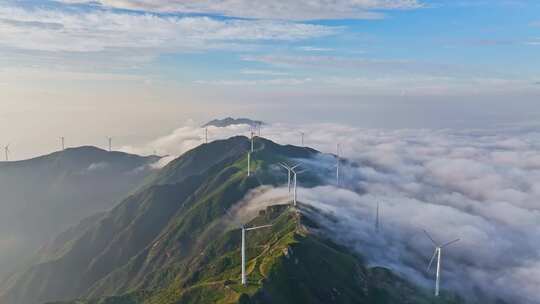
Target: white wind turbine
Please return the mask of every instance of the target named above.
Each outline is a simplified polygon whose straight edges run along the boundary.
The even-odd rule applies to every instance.
[[[254,151],[254,137],[255,133],[252,129],[251,134],[250,140],[251,142],[251,153],[255,152]]]
[[[336,184],[339,188],[340,184],[340,157],[341,145],[339,144],[337,144],[336,163]]]
[[[242,285],[246,286],[247,284],[246,267],[246,232],[249,231],[265,228],[273,226],[271,225],[265,225],[253,227],[248,228],[243,225],[242,224],[241,231],[242,235],[241,256],[241,279]]]
[[[62,151],[66,150],[65,149],[65,137],[63,136],[61,137],[60,138]]]
[[[248,152],[247,159],[247,176],[249,177],[251,174],[251,164],[250,166],[251,159],[251,152]]]
[[[284,169],[288,171],[288,188],[289,194],[290,196],[291,188],[291,182],[292,170],[293,170],[301,164],[297,164],[293,166],[288,165],[284,163],[279,163],[280,166],[284,168]]]
[[[304,144],[304,139],[305,133],[304,132],[300,132],[301,136],[301,145],[303,148]]]
[[[435,292],[435,296],[438,297],[439,295],[440,287],[440,283],[441,261],[441,257],[442,249],[450,245],[459,241],[461,239],[456,239],[452,241],[446,243],[442,245],[440,245],[436,242],[434,240],[426,230],[424,230],[424,232],[434,245],[435,247],[434,253],[429,263],[428,267],[428,271],[430,270],[435,258],[437,258],[436,273]]]
[[[9,152],[10,152],[9,148],[10,144],[9,144],[4,147],[5,155],[5,161],[9,161]]]
[[[380,228],[380,206],[378,201],[377,203],[376,213],[375,228],[376,232],[379,232]]]
[[[293,167],[291,170],[294,176],[293,177],[293,204],[296,208],[297,202],[297,175],[302,173],[306,171],[307,170],[303,170],[298,172],[296,172]]]
[[[107,137],[108,141],[108,151],[111,152],[112,150],[112,137]]]

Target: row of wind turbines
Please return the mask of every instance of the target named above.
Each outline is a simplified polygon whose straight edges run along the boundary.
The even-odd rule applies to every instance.
[[[10,160],[10,145],[12,144],[8,144],[4,146],[4,152],[5,160],[6,162]],[[60,136],[62,137],[59,137],[61,151],[64,151],[66,148],[66,139],[64,136]],[[111,137],[106,137],[108,144],[108,151],[111,152],[112,150],[112,142],[113,138]]]
[[[447,247],[461,240],[459,238],[443,244],[436,242],[432,236],[425,230],[422,230],[434,246],[434,252],[428,264],[427,271],[429,272],[434,264],[436,265],[435,276],[435,284],[434,295],[439,298],[440,295],[441,268],[442,266],[442,250]],[[307,171],[305,170],[297,171],[301,164],[295,164],[291,165],[283,162],[277,164],[282,168],[287,171],[288,198],[293,207],[297,207],[297,175]],[[242,239],[241,252],[242,265],[241,276],[242,285],[247,286],[246,261],[246,232],[259,229],[271,227],[272,224],[252,227],[241,226]],[[341,184],[340,176],[341,158],[341,144],[337,144],[336,151],[336,184],[339,188]],[[251,176],[251,155],[254,151],[254,140],[255,134],[252,129],[250,133],[250,149],[248,152],[247,160],[248,164],[247,169],[247,177]],[[375,230],[378,234],[381,228],[380,213],[380,204],[376,203]],[[302,146],[304,146],[304,140],[305,132],[300,132]],[[206,128],[206,142],[208,142],[208,132]],[[260,127],[259,129],[259,137],[260,135]]]

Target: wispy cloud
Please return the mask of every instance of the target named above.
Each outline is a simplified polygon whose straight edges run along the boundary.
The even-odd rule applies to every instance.
[[[318,0],[299,0],[295,1],[285,0],[276,0],[272,1],[262,0],[201,0],[197,1],[171,0],[98,0],[97,3],[111,7],[146,11],[165,12],[177,12],[211,14],[247,18],[293,20],[340,19],[344,18],[365,19],[378,19],[383,17],[382,10],[405,10],[421,8],[423,4],[418,0],[338,0],[334,1]],[[59,0],[65,3],[92,3],[97,1],[79,0]]]
[[[335,49],[329,48],[318,47],[310,46],[303,46],[298,48],[300,50],[308,52],[327,52],[332,51]]]
[[[284,86],[293,86],[306,84],[312,82],[312,78],[276,78],[272,79],[252,80],[199,80],[194,82],[195,84],[204,85],[231,86]]]
[[[280,71],[270,70],[261,70],[249,69],[245,69],[241,71],[241,74],[250,75],[272,76],[280,76],[287,75],[290,73]]]
[[[26,8],[11,6],[0,6],[0,46],[17,49],[59,52],[98,52],[107,50],[132,49],[175,52],[233,48],[244,43],[268,40],[294,41],[330,35],[337,32],[340,28],[309,24],[262,20],[226,20],[201,16],[182,17],[147,14],[130,13],[107,10],[69,10],[34,8]]]

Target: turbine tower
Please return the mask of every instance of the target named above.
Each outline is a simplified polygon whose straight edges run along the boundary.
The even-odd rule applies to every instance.
[[[442,249],[450,245],[459,241],[461,239],[456,239],[452,241],[446,243],[442,245],[440,245],[436,242],[434,240],[426,230],[424,230],[424,232],[434,245],[435,247],[434,253],[430,261],[427,269],[430,270],[435,258],[437,258],[436,272],[435,291],[435,296],[438,297],[439,295],[440,287],[440,283],[441,261],[441,257]]]
[[[5,161],[9,161],[9,152],[10,152],[9,148],[10,144],[9,144],[4,147],[5,153]]]
[[[207,145],[208,141],[208,127],[206,127],[205,130],[205,142]]]
[[[379,232],[380,228],[380,217],[379,219],[380,209],[379,202],[377,202],[376,214],[375,227],[376,232]]]
[[[65,149],[65,137],[63,136],[61,138],[60,136],[61,143],[61,147],[63,152]]]
[[[111,152],[112,150],[112,137],[108,137],[107,140],[108,138],[108,151]]]
[[[263,228],[271,227],[273,225],[267,225],[252,227],[248,228],[243,225],[242,224],[241,231],[242,235],[241,256],[241,281],[243,286],[247,286],[246,267],[246,232]]]
[[[251,152],[248,152],[247,161],[247,176],[249,177],[251,173],[250,163],[251,161]]]
[[[341,148],[340,144],[337,144],[336,163],[336,184],[339,188],[340,184],[340,152]]]
[[[300,132],[301,136],[301,145],[303,148],[304,144],[304,137],[305,133],[304,132]]]
[[[255,152],[254,151],[254,134],[255,134],[253,130],[251,132],[251,139],[250,137],[251,145],[251,153]]]
[[[302,173],[306,171],[304,170],[297,172],[293,169],[291,169],[291,170],[294,175],[293,180],[293,188],[294,186],[293,195],[293,204],[296,208],[297,202],[297,175]]]

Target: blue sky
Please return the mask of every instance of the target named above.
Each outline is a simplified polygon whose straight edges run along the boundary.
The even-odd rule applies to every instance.
[[[99,0],[17,1],[0,1],[0,131],[0,138],[27,136],[35,140],[40,134],[31,135],[38,122],[41,128],[56,134],[77,124],[82,141],[101,138],[107,130],[114,129],[127,139],[149,137],[173,128],[186,118],[201,121],[218,116],[249,116],[272,120],[338,121],[366,127],[402,128],[477,127],[538,120],[540,107],[536,105],[540,91],[540,2],[513,0],[463,0],[453,1],[403,0],[274,0],[181,0]],[[7,131],[14,126],[20,131],[16,136]],[[300,117],[292,113],[299,110],[304,111]],[[148,124],[140,130],[140,120]]]

